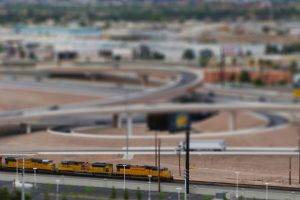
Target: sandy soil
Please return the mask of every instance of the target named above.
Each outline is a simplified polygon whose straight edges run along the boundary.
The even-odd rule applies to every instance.
[[[190,176],[192,180],[213,181],[231,182],[232,184],[236,179],[236,171],[240,172],[240,183],[263,184],[266,182],[276,185],[288,185],[289,156],[197,156],[193,155],[191,158],[191,169]],[[179,174],[178,157],[172,156],[162,156],[162,165],[171,169],[175,177],[178,178],[183,179],[184,160],[184,156],[182,156],[181,163],[181,177]],[[298,178],[298,164],[297,155],[292,158],[292,180],[293,184],[297,184]],[[154,156],[152,156],[152,162],[150,156],[147,157],[143,156],[134,156],[136,157],[131,161],[140,164],[147,162],[154,164]]]
[[[229,130],[229,122],[228,124],[229,118],[229,113],[223,112],[222,112],[218,114],[218,115],[201,122],[195,123],[193,125],[193,129],[202,132],[216,132]],[[237,112],[236,115],[236,129],[242,129],[254,127],[263,126],[267,124],[267,122],[251,113],[247,112]]]
[[[41,147],[40,141],[44,141],[42,147],[43,148],[76,148],[87,147],[91,148],[108,147],[125,147],[125,140],[123,139],[87,138],[64,135],[50,134],[46,132],[36,132],[38,133],[16,135],[8,137],[0,138],[0,150],[8,149],[15,150],[13,149],[20,150],[19,144],[23,143],[22,147],[25,149],[31,149],[33,148],[40,149]],[[206,137],[212,139],[224,139],[229,146],[296,146],[297,144],[298,134],[296,129],[291,126],[287,126],[287,127],[280,129],[268,132],[248,135],[230,136],[214,137]],[[130,146],[153,146],[154,143],[154,139],[145,139],[130,139]],[[174,146],[183,140],[183,137],[179,138],[162,138],[162,146]],[[195,137],[193,134],[191,138]]]
[[[40,92],[28,90],[10,89],[0,89],[0,111],[7,110],[12,110],[19,109],[36,107],[45,106],[49,106],[59,104],[76,103],[84,101],[93,100],[97,98],[93,97],[74,95],[68,95],[52,93],[44,92]]]
[[[229,113],[223,112],[203,121],[194,123],[192,128],[194,132],[199,132],[197,133],[206,132],[214,132],[225,131],[229,129],[228,125],[228,121]],[[267,122],[251,113],[247,112],[238,112],[236,115],[236,129],[243,129],[267,125]],[[124,135],[125,131],[124,129],[117,129],[109,127],[88,127],[76,129],[76,132],[94,134],[99,135],[103,134],[116,135]],[[153,135],[154,133],[153,131],[149,131],[145,124],[137,124],[134,128],[134,135]],[[159,135],[166,135],[170,133],[164,132],[160,132]]]

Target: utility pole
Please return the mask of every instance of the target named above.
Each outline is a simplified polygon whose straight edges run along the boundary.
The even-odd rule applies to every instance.
[[[22,157],[22,188],[21,192],[22,190],[21,195],[21,200],[25,200],[25,187],[24,182],[25,170],[24,161],[25,163],[24,154]]]
[[[181,176],[181,149],[179,148],[177,149],[178,161],[178,166],[179,176]]]
[[[158,155],[157,148],[158,144],[157,143],[157,131],[155,131],[155,167],[158,167],[158,162],[157,153]]]
[[[300,137],[298,140],[298,177],[299,175],[298,180],[299,185],[300,183]]]
[[[290,155],[289,160],[289,185],[291,185],[292,184],[291,179],[292,165],[292,158]]]
[[[187,128],[186,133],[185,146],[186,154],[185,171],[185,194],[188,200],[189,190],[189,163],[190,165],[189,161],[190,157],[189,153],[190,149],[190,130],[188,129]]]
[[[161,192],[161,188],[160,177],[160,157],[161,153],[160,155],[161,151],[160,153],[161,147],[161,140],[159,137],[158,142],[158,192]]]

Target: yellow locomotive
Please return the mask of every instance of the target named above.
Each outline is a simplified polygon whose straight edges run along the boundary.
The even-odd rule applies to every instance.
[[[112,164],[102,163],[90,163],[86,162],[70,161],[62,161],[57,167],[57,172],[62,173],[68,173],[87,174],[95,175],[100,174],[112,174],[113,172],[113,166]]]
[[[161,167],[160,172],[157,167],[153,166],[147,166],[131,165],[117,164],[116,167],[116,174],[120,176],[123,175],[124,175],[124,168],[125,170],[125,175],[128,176],[139,178],[142,178],[147,177],[150,175],[153,179],[157,179],[160,174],[160,178],[164,180],[172,180],[173,178],[173,177],[170,171],[166,168],[162,168]]]
[[[24,159],[24,169],[28,171],[33,171],[34,167],[35,168],[40,172],[51,172],[55,171],[55,163],[54,165],[53,161],[40,159],[32,158],[28,159]],[[5,166],[8,170],[9,169],[23,168],[23,160],[12,157],[9,157],[5,158]]]

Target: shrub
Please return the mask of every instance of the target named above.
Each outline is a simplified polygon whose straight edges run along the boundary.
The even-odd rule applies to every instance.
[[[264,84],[264,82],[259,78],[255,80],[254,81],[254,85],[258,87],[265,85]]]
[[[125,189],[124,192],[123,196],[124,200],[128,200],[129,198],[129,193],[127,189]]]
[[[136,196],[137,200],[142,200],[142,194],[139,187],[138,187],[136,191]]]
[[[248,71],[242,71],[239,78],[240,82],[245,83],[252,81],[251,80],[250,75]]]
[[[165,55],[159,52],[155,51],[153,54],[153,59],[158,60],[164,60],[165,59]]]
[[[159,195],[158,199],[161,200],[165,199],[165,193],[164,192],[160,192]]]
[[[47,192],[44,192],[44,200],[50,200],[50,196],[49,195]]]
[[[212,200],[213,198],[213,196],[209,195],[204,195],[203,198],[203,200]]]
[[[62,200],[68,200],[66,196],[64,195],[62,198]]]
[[[112,187],[110,198],[111,199],[116,199],[116,195],[117,197],[116,192],[116,191],[115,187]]]
[[[189,60],[190,61],[195,59],[195,51],[194,53],[193,49],[187,49],[183,52],[182,59],[185,60]]]
[[[9,192],[7,188],[1,188],[0,190],[0,194],[1,200],[9,200],[10,196]]]

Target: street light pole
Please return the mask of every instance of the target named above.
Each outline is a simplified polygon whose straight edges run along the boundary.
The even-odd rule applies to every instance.
[[[186,198],[188,198],[189,192],[189,172],[190,164],[189,166],[190,158],[190,153],[189,155],[190,147],[190,130],[188,130],[190,129],[186,130],[185,147],[186,152],[185,171],[185,194]]]
[[[24,156],[23,154],[22,161],[22,186],[21,199],[24,200],[25,200],[25,188],[24,181],[25,172],[25,168],[24,164],[25,166],[24,162],[25,162]]]
[[[18,170],[18,164],[19,160],[20,159],[16,158],[16,180],[19,180],[19,176],[18,172],[19,168]]]
[[[180,187],[178,187],[176,188],[178,196],[178,200],[182,199],[180,197],[181,189],[183,188]]]
[[[149,179],[149,180],[148,184],[149,182],[148,189],[148,200],[151,200],[151,181],[152,175],[148,175]]]
[[[126,164],[123,164],[123,186],[124,192],[126,189],[126,179],[125,170]]]
[[[181,149],[179,148],[175,150],[177,151],[176,152],[178,156],[178,168],[179,176],[181,176]]]
[[[266,200],[268,200],[268,183],[265,183],[266,187]]]
[[[37,168],[33,168],[34,174],[34,188],[36,188],[36,180],[37,182],[36,177],[36,172]]]
[[[300,137],[298,140],[298,177],[299,175],[298,180],[299,185],[300,183]]]
[[[236,197],[238,200],[239,196],[239,187],[238,189],[239,185],[239,172],[235,172],[236,176]]]
[[[57,179],[56,182],[56,200],[59,200],[59,186],[60,180]]]

